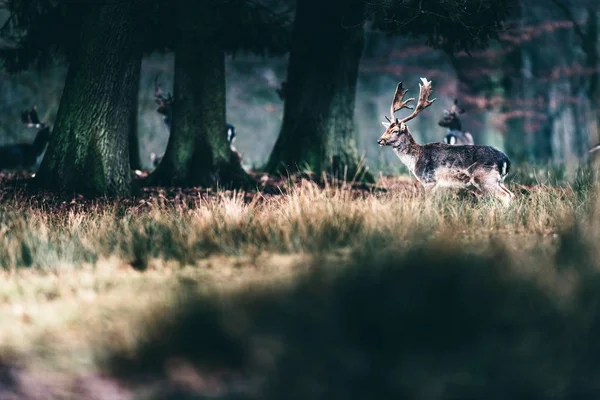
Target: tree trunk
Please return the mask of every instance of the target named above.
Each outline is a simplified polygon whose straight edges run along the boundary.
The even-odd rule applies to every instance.
[[[540,124],[539,131],[534,135],[535,145],[534,143],[536,161],[542,164],[550,164],[553,162],[554,158],[552,143],[553,137],[553,131],[554,117],[550,109],[550,89],[547,85],[538,89],[536,97],[541,98],[544,109],[539,111],[545,111],[547,117]]]
[[[161,162],[149,178],[148,183],[152,185],[183,186],[212,186],[249,188],[254,182],[241,166],[240,161],[232,151],[227,141],[226,130],[225,73],[225,52],[219,33],[220,26],[226,22],[221,20],[214,2],[209,1],[179,0],[177,4],[178,10],[178,39],[175,50],[174,96],[171,131],[166,151]]]
[[[134,104],[132,104],[132,108],[136,111],[131,114],[131,119],[129,133],[129,152],[130,168],[133,170],[140,170],[142,169],[140,153],[138,130],[139,96],[136,94],[139,93],[139,79],[138,82],[137,87],[135,90],[136,95],[134,98]],[[141,67],[141,63],[136,65],[139,65],[138,71],[134,73],[138,76],[140,76]]]
[[[266,167],[267,171],[274,173],[309,171],[319,174],[325,172],[340,178],[359,178],[372,181],[372,177],[359,167],[360,161],[356,146],[354,123],[354,114],[358,69],[364,42],[364,0],[349,0],[340,8],[336,2],[325,2],[317,0],[298,0],[289,63],[283,121],[281,131]]]
[[[137,93],[142,50],[139,38],[140,27],[137,23],[142,1],[104,0],[90,3],[90,11],[83,23],[79,50],[69,69],[51,140],[36,177],[36,186],[58,192],[76,192],[94,196],[126,196],[131,194],[132,189],[129,160],[129,132]]]
[[[587,10],[587,39],[583,46],[586,54],[586,65],[591,73],[589,80],[589,89],[588,94],[593,111],[595,113],[596,135],[600,135],[600,74],[598,70],[600,66],[600,56],[598,48],[598,43],[600,40],[600,32],[598,20],[600,15],[595,7],[589,7]],[[597,137],[596,140],[600,141],[600,137]]]

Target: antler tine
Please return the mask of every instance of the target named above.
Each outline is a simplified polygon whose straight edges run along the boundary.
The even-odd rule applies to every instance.
[[[403,84],[401,81],[397,86],[393,99],[392,104],[390,110],[390,117],[393,121],[395,112],[396,112],[404,108],[413,109],[413,107],[408,105],[409,102],[414,100],[414,98],[410,98],[404,101],[403,100],[405,95],[408,90],[403,88]]]
[[[412,113],[398,122],[405,123],[415,118],[421,111],[430,106],[436,99],[429,100],[432,90],[431,85],[432,82],[427,80],[426,78],[421,78],[422,83],[419,84],[420,90],[419,99],[416,107]]]

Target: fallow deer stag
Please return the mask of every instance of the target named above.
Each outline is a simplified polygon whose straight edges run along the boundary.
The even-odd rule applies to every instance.
[[[166,97],[161,90],[157,75],[155,78],[155,93],[154,91],[155,100],[158,105],[157,112],[163,116],[163,120],[170,131],[171,126],[172,108],[174,101],[173,97],[169,92]],[[226,129],[227,140],[231,149],[241,162],[242,158],[241,154],[233,145],[236,136],[235,127],[227,122]],[[156,155],[155,153],[151,153],[151,164],[156,168],[162,159],[162,156]]]
[[[0,147],[0,170],[32,169],[39,163],[39,159],[42,155],[50,138],[50,127],[44,123],[40,122],[35,105],[31,110],[26,110],[21,113],[21,118],[22,122],[26,127],[37,129],[37,133],[33,143],[17,143]]]
[[[382,136],[377,141],[380,146],[391,146],[396,154],[421,184],[428,193],[441,187],[474,189],[476,193],[492,195],[507,205],[514,196],[505,186],[503,182],[510,169],[511,164],[507,156],[502,152],[490,146],[470,145],[450,145],[442,143],[430,143],[423,145],[416,143],[406,124],[436,100],[429,100],[432,91],[431,82],[425,78],[421,78],[419,99],[413,112],[408,116],[402,119],[394,118],[394,113],[404,108],[413,109],[408,103],[415,99],[402,100],[407,91],[400,82],[396,89],[390,111],[391,119],[386,117],[388,122],[382,122],[386,129]]]
[[[450,110],[444,110],[444,114],[438,123],[439,126],[447,128],[447,133],[444,138],[444,143],[452,145],[473,145],[474,141],[471,133],[463,131],[461,122],[458,114],[463,114],[466,110],[459,108],[457,99],[456,98]]]

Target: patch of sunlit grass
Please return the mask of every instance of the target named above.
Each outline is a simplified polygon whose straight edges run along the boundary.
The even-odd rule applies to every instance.
[[[492,232],[503,232],[508,235],[517,234],[549,235],[571,225],[575,219],[585,211],[587,196],[582,196],[567,188],[543,187],[525,194],[520,194],[507,210],[489,198],[475,201],[445,194],[431,198],[423,194],[390,190],[386,193],[359,193],[330,185],[323,189],[309,182],[291,188],[288,194],[263,198],[259,195],[248,203],[241,194],[220,193],[206,199],[199,199],[191,206],[170,206],[151,200],[136,208],[123,209],[118,205],[100,206],[58,213],[26,207],[20,204],[6,204],[0,212],[0,266],[6,269],[25,267],[46,268],[93,263],[102,258],[114,257],[143,269],[148,261],[156,258],[186,265],[213,254],[242,255],[263,251],[282,253],[326,251],[359,245],[367,238],[378,238],[388,246],[401,245],[417,232],[426,232],[431,235],[450,235],[456,239],[486,237]]]

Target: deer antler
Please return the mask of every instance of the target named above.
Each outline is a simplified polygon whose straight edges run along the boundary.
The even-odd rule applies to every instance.
[[[421,78],[422,83],[419,84],[420,90],[419,99],[416,107],[412,113],[408,116],[396,122],[405,123],[415,118],[421,111],[430,106],[436,99],[429,100],[432,90],[431,85],[431,81],[429,81],[425,78]],[[398,88],[401,88],[400,84]]]
[[[393,99],[393,101],[390,110],[390,117],[392,121],[394,118],[394,113],[404,108],[413,109],[413,107],[408,105],[409,102],[414,100],[414,98],[410,98],[404,101],[403,100],[404,96],[408,90],[403,88],[403,84],[401,81],[397,86]],[[388,121],[391,122],[389,118]]]
[[[459,107],[458,104],[458,99],[455,99],[449,111],[451,113],[458,114],[462,114],[466,111],[465,110]]]

